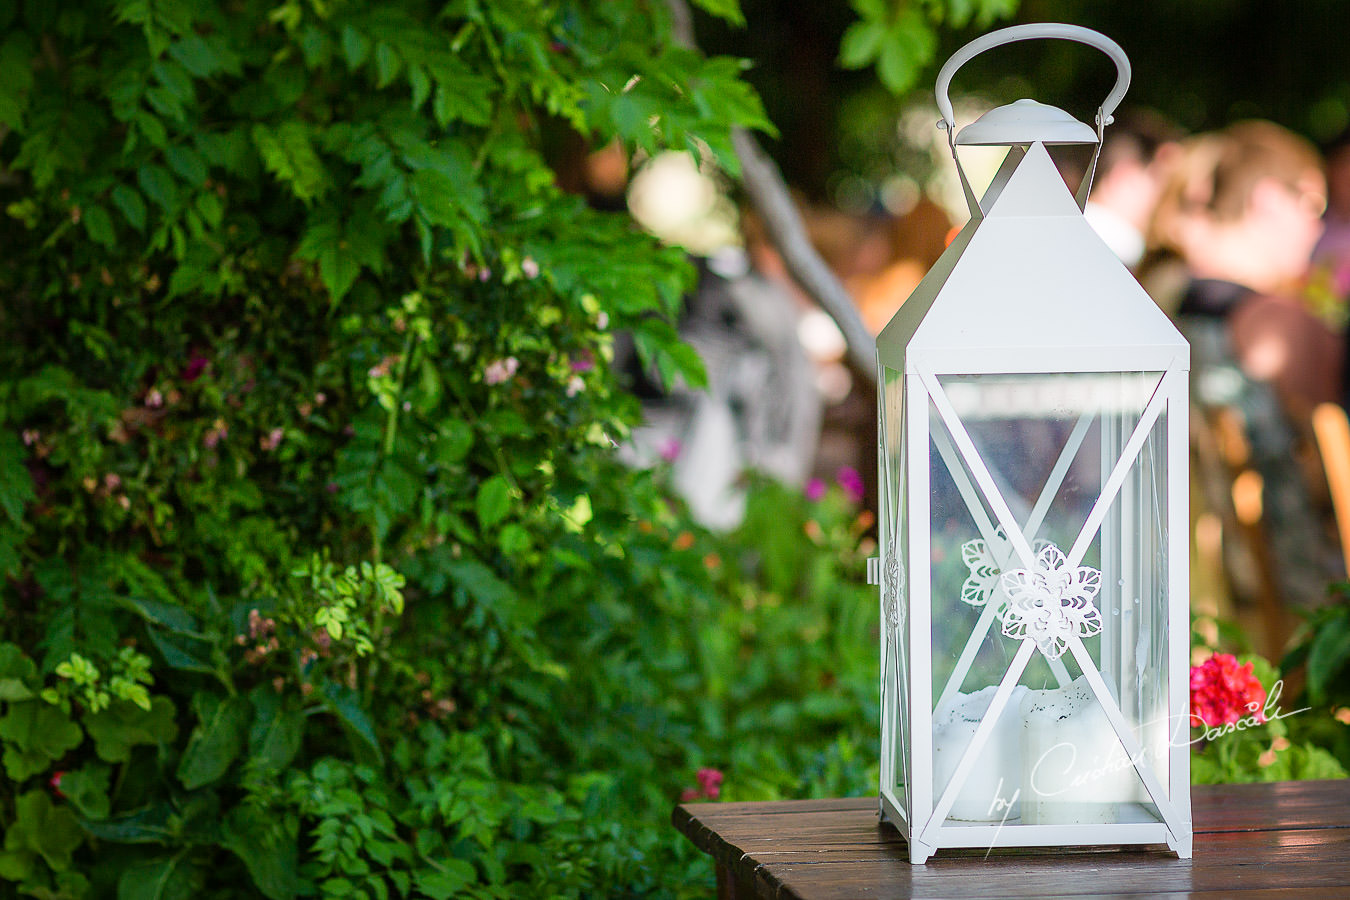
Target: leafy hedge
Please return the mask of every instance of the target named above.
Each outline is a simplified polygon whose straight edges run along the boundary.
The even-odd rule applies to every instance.
[[[704,766],[724,772],[723,797],[865,791],[874,750],[874,601],[860,585],[863,520],[838,488],[816,503],[767,484],[757,487],[746,532],[716,539],[691,525],[656,473],[624,470],[611,453],[639,413],[608,364],[615,333],[631,332],[646,365],[697,384],[701,368],[670,321],[694,273],[677,252],[560,192],[543,150],[564,125],[594,140],[708,153],[731,170],[730,127],[768,127],[737,63],[675,47],[664,4],[635,1],[87,0],[67,3],[0,2],[0,293],[0,567],[5,574],[0,615],[0,891],[40,897],[381,897],[633,896],[707,893],[710,870],[667,826],[670,807]],[[737,21],[732,0],[702,0],[706,11]]]

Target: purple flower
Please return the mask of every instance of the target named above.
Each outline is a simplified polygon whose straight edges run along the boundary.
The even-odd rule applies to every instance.
[[[595,366],[595,361],[594,356],[591,351],[583,349],[571,362],[571,370],[578,373],[587,372],[593,370]]]
[[[682,449],[682,444],[678,439],[671,437],[662,442],[659,448],[659,453],[662,459],[668,463],[674,462],[679,456]]]
[[[857,470],[849,466],[843,466],[836,472],[836,480],[839,485],[854,502],[861,502],[864,494],[864,485],[862,477]]]
[[[805,486],[804,493],[806,499],[813,502],[818,501],[823,497],[826,491],[826,486],[824,481],[819,478],[811,478]]]
[[[209,361],[206,357],[198,353],[194,352],[180,373],[180,378],[184,381],[190,383],[199,377],[204,371],[208,365]]]

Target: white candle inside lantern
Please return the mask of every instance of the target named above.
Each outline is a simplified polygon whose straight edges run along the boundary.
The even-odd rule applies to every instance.
[[[1017,818],[1019,814],[1017,792],[1021,782],[1022,763],[1020,740],[1021,722],[1018,712],[1020,702],[1028,690],[1023,685],[1016,685],[991,735],[975,761],[949,812],[949,818],[964,821],[1000,822]],[[935,783],[939,788],[939,797],[949,783],[994,698],[998,686],[990,686],[970,694],[957,693],[946,708],[935,712],[933,738],[933,759]]]
[[[1134,799],[1137,778],[1133,766],[1099,703],[1093,694],[1084,675],[1062,688],[1027,692],[1021,702],[1022,732],[1020,792],[1022,824],[1082,824],[1114,822],[1119,816],[1119,804]]]

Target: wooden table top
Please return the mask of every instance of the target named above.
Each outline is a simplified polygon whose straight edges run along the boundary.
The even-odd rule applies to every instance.
[[[921,867],[909,864],[905,840],[892,826],[878,823],[876,798],[746,803],[703,803],[676,806],[674,825],[716,863],[720,896],[734,900],[756,897],[777,900],[843,900],[847,898],[1021,898],[1128,897],[1154,900],[1186,897],[1247,900],[1316,900],[1350,896],[1350,780],[1193,787],[1194,859],[1180,860],[1164,848],[995,850],[986,860],[984,851],[940,850]]]

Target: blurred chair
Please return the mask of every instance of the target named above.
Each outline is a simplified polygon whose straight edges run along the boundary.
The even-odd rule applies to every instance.
[[[1344,409],[1339,404],[1327,402],[1317,406],[1312,413],[1312,425],[1326,478],[1343,556],[1350,572],[1350,422]]]
[[[1193,494],[1192,522],[1196,569],[1194,576],[1196,611],[1222,619],[1244,620],[1254,613],[1258,628],[1246,627],[1261,654],[1278,659],[1292,630],[1282,597],[1264,509],[1264,481],[1251,462],[1251,445],[1241,413],[1231,406],[1197,407],[1191,413],[1191,450]]]

